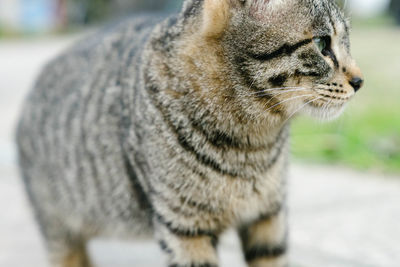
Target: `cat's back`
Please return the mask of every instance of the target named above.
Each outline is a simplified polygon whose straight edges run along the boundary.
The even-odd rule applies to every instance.
[[[105,215],[112,211],[118,216],[126,220],[135,213],[137,218],[144,218],[147,224],[147,216],[142,214],[131,200],[136,196],[128,190],[130,186],[125,167],[125,160],[121,148],[121,118],[126,108],[123,104],[123,95],[125,90],[140,90],[136,87],[128,88],[126,84],[128,78],[130,84],[135,84],[141,65],[142,52],[154,28],[163,17],[157,16],[142,16],[125,19],[100,31],[80,41],[45,66],[34,87],[24,103],[16,135],[20,167],[28,193],[34,206],[47,209],[43,203],[53,203],[63,214],[56,213],[65,219],[72,220],[80,214],[80,220],[88,220],[87,224],[91,224],[92,218],[96,218],[98,225],[105,224],[110,220]],[[115,199],[118,199],[118,208],[114,207]],[[66,213],[72,215],[64,218]]]
[[[36,82],[34,87],[27,100],[28,104],[34,102],[40,106],[50,104],[48,100],[55,100],[69,94],[74,91],[83,91],[85,86],[96,87],[111,85],[117,82],[125,67],[136,63],[135,61],[148,38],[152,30],[160,19],[152,15],[127,18],[111,24],[97,32],[81,39],[47,64],[43,69]],[[103,80],[103,84],[93,84],[99,82],[99,78]]]
[[[115,23],[88,37],[82,39],[46,65],[43,69],[28,97],[24,104],[18,129],[17,140],[21,148],[29,147],[26,143],[31,143],[32,155],[46,154],[45,149],[37,144],[55,142],[56,136],[51,136],[63,133],[63,142],[70,142],[85,125],[90,123],[92,128],[98,126],[102,121],[113,115],[112,111],[114,103],[120,95],[122,79],[126,76],[125,69],[132,69],[131,65],[139,65],[141,52],[152,30],[160,19],[160,16],[149,15],[127,18]],[[135,73],[129,75],[134,79]],[[75,138],[75,143],[79,139]]]

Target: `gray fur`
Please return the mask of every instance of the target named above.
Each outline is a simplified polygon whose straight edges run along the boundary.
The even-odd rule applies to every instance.
[[[77,44],[46,66],[29,96],[23,111],[17,134],[21,171],[40,226],[47,242],[50,258],[54,266],[90,266],[83,247],[88,239],[99,235],[127,237],[155,236],[169,257],[169,266],[218,266],[215,247],[219,234],[231,227],[240,228],[246,258],[252,266],[286,266],[286,179],[288,152],[289,118],[302,109],[319,117],[335,117],[354,93],[346,78],[357,74],[349,53],[348,28],[342,14],[331,1],[293,0],[248,1],[220,0],[229,2],[229,20],[220,36],[202,36],[205,7],[204,1],[188,0],[179,14],[163,19],[156,17],[141,17],[125,20]],[[334,53],[341,67],[335,67],[333,58],[319,53],[311,36],[338,36],[340,53]],[[305,87],[298,91],[284,91],[295,86]],[[276,84],[281,88],[270,90]]]

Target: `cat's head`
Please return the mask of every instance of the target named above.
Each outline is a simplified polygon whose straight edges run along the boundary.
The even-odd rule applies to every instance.
[[[327,119],[334,118],[341,114],[345,105],[361,87],[363,83],[362,74],[350,55],[349,32],[349,25],[342,12],[332,0],[204,0],[202,7],[201,26],[200,30],[203,37],[217,44],[222,47],[222,55],[231,69],[229,77],[237,87],[241,96],[259,112],[267,110],[291,116],[299,111],[303,111],[316,117]]]

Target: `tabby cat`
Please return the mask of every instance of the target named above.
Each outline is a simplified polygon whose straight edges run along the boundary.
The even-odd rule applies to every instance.
[[[125,20],[81,42],[47,65],[41,75],[24,108],[17,135],[21,172],[47,247],[52,266],[67,267],[86,267],[91,265],[84,245],[92,237],[101,236],[137,238],[154,236],[167,256],[169,267],[206,267],[219,265],[216,250],[219,235],[229,228],[236,228],[240,236],[245,258],[250,266],[277,267],[288,266],[286,211],[289,121],[296,113],[303,112],[322,119],[330,119],[338,116],[363,83],[362,76],[350,54],[348,21],[332,0],[185,0],[181,13],[165,18],[146,16]]]

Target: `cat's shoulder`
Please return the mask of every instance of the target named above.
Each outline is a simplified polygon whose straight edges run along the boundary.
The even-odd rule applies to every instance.
[[[107,56],[109,52],[116,53],[121,52],[125,49],[141,45],[148,37],[154,28],[158,24],[167,17],[167,14],[161,13],[157,13],[153,14],[136,14],[122,18],[116,21],[110,22],[98,28],[93,29],[77,37],[76,41],[47,63],[48,65],[53,66],[72,58],[77,57],[83,60],[88,60]]]

